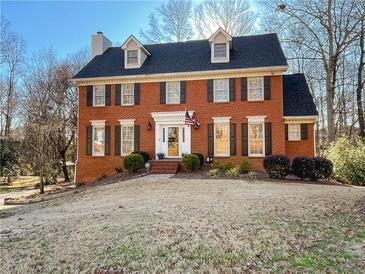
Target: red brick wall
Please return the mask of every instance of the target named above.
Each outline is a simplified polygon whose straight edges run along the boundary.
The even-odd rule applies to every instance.
[[[207,139],[207,124],[213,122],[212,117],[216,116],[231,116],[230,123],[236,123],[237,130],[236,139],[237,156],[226,158],[220,160],[232,160],[238,163],[243,159],[241,155],[241,123],[247,122],[246,116],[267,115],[266,122],[272,122],[272,154],[285,154],[287,148],[291,155],[296,155],[295,149],[288,143],[286,147],[284,124],[282,114],[283,107],[282,102],[282,76],[271,76],[271,100],[256,102],[240,101],[240,79],[236,78],[236,101],[227,103],[207,103],[207,80],[188,81],[186,90],[187,96],[186,104],[168,105],[160,103],[160,83],[141,83],[140,105],[130,106],[115,106],[115,86],[112,84],[111,106],[103,107],[86,107],[86,85],[79,88],[80,101],[79,116],[79,137],[78,142],[79,146],[76,176],[76,182],[88,182],[100,177],[115,174],[115,168],[122,164],[122,157],[114,155],[114,126],[119,124],[118,119],[136,119],[134,123],[140,125],[141,142],[140,149],[148,152],[152,157],[156,154],[154,146],[155,128],[151,112],[182,111],[186,108],[195,111],[194,115],[201,123],[201,128],[192,130],[191,151],[207,155],[208,150]],[[106,120],[106,125],[111,125],[111,155],[103,157],[94,157],[86,155],[86,128],[91,120]],[[262,169],[262,158],[250,158],[254,169]],[[308,147],[313,147],[311,135],[313,131],[309,126],[309,138]],[[148,131],[146,126],[150,120],[153,129]],[[300,148],[306,151],[308,148]],[[302,145],[307,147],[307,143]]]
[[[313,157],[314,155],[314,123],[310,123],[312,124],[308,124],[308,139],[306,140],[292,141],[286,141],[285,144],[286,155],[292,160],[294,157],[299,156]]]

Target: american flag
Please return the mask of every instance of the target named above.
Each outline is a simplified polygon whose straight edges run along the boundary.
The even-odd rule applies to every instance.
[[[196,120],[195,120],[191,117],[190,116],[187,110],[186,109],[185,116],[185,124],[188,125],[194,125],[196,124]]]

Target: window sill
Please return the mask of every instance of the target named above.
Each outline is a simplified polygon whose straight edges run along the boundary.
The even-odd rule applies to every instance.
[[[219,104],[226,104],[230,103],[229,99],[228,101],[215,101],[212,103]]]
[[[258,99],[252,100],[254,99],[250,100],[248,98],[247,102],[263,102],[266,100],[264,99]]]
[[[167,103],[166,101],[166,105],[177,106],[175,105],[179,105],[182,103]]]
[[[123,107],[126,107],[135,106],[134,102],[133,104],[122,104],[119,106]]]
[[[252,158],[262,158],[266,156],[264,155],[250,155],[247,157]]]
[[[101,107],[106,107],[106,105],[93,105],[92,107],[100,108]]]

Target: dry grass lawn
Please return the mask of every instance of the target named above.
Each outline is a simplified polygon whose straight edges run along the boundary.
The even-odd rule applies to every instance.
[[[201,180],[169,179],[163,176],[148,176],[123,182],[90,188],[85,191],[66,197],[42,203],[1,210],[0,246],[1,250],[0,273],[100,273],[145,272],[261,272],[343,272],[362,273],[365,263],[365,220],[359,208],[364,205],[365,189],[349,187],[291,183],[227,180]]]

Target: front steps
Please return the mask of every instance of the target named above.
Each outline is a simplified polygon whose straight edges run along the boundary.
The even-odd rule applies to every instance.
[[[153,174],[174,174],[178,172],[180,160],[151,160],[149,161],[150,165],[150,173]]]

